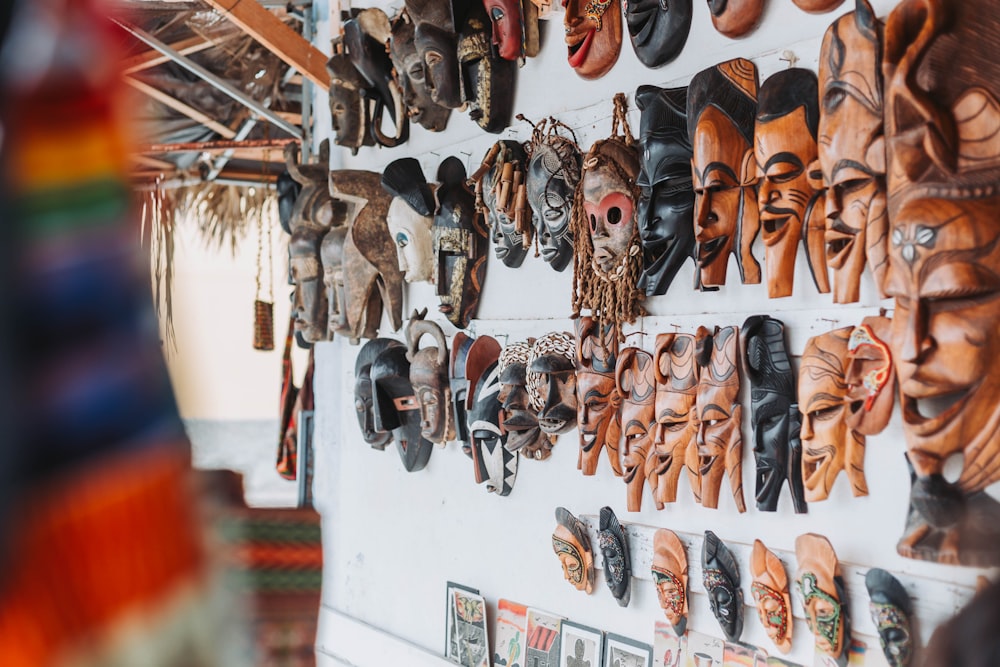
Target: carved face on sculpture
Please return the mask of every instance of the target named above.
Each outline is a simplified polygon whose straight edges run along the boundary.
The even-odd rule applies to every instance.
[[[531,349],[529,357],[528,370],[538,375],[542,405],[538,413],[539,426],[546,434],[562,434],[575,427],[577,413],[575,349],[574,337],[565,332],[552,332],[539,337]]]
[[[832,657],[841,665],[847,665],[846,645],[849,641],[849,619],[844,586],[836,554],[826,537],[810,533],[799,536],[796,540],[796,555],[798,563],[796,582],[803,599],[807,623],[816,640],[816,648]]]
[[[653,545],[654,551],[651,569],[652,580],[657,590],[659,604],[678,636],[683,636],[686,628],[688,612],[688,564],[685,548],[674,532],[664,529],[658,529],[654,534]]]
[[[635,212],[636,202],[633,192],[639,164],[635,151],[621,142],[612,140],[601,144],[598,154],[599,161],[595,167],[584,171],[582,182],[585,210],[588,221],[593,250],[594,263],[604,272],[609,273],[616,270],[628,257],[632,247],[637,246],[636,239],[637,232]]]
[[[399,83],[410,120],[419,124],[430,131],[439,132],[445,130],[450,114],[450,109],[434,102],[428,84],[427,67],[417,50],[415,42],[415,26],[408,16],[397,18],[393,23],[389,48],[396,76]]]
[[[373,391],[370,372],[373,361],[387,348],[402,345],[399,341],[385,338],[377,338],[367,342],[360,348],[355,366],[355,383],[354,388],[355,408],[357,417],[364,441],[376,449],[384,449],[392,439],[392,431],[376,430],[374,416]]]
[[[910,620],[913,614],[912,603],[906,590],[898,580],[886,571],[878,568],[871,568],[866,575],[865,582],[870,598],[869,608],[872,619],[878,632],[883,653],[891,667],[906,667],[910,664],[913,653],[913,640]]]
[[[631,583],[631,573],[630,554],[627,537],[624,530],[613,511],[610,507],[603,507],[600,512],[598,538],[603,558],[603,565],[606,582],[613,596],[621,607],[627,607],[630,601]]]
[[[737,642],[742,634],[743,624],[743,600],[738,563],[730,550],[712,531],[705,531],[702,555],[703,581],[712,611],[728,641]]]
[[[758,23],[763,12],[764,0],[708,0],[708,4],[714,26],[716,30],[727,37],[734,38],[742,36],[753,30]]]
[[[346,310],[346,292],[344,282],[343,259],[344,244],[347,232],[347,227],[333,227],[323,238],[320,249],[323,268],[323,280],[328,308],[327,335],[331,340],[335,334],[351,336]]]
[[[474,403],[468,413],[468,425],[477,484],[486,482],[487,490],[502,496],[510,495],[516,476],[518,460],[518,453],[509,451],[505,446],[507,435],[501,423],[502,409],[499,399],[500,386],[499,377],[499,366],[495,360],[482,373],[478,380],[470,377],[470,384],[474,384]]]
[[[295,319],[295,329],[307,342],[314,343],[327,339],[327,298],[323,282],[323,269],[320,263],[320,245],[325,232],[306,226],[300,226],[294,229],[289,243],[290,269],[295,286],[293,297],[293,307]]]
[[[477,191],[481,194],[496,256],[508,267],[516,268],[521,265],[528,252],[528,245],[525,234],[517,227],[515,220],[516,185],[522,181],[527,157],[521,144],[515,141],[501,141],[494,145],[482,165],[489,168],[477,184]]]
[[[422,314],[414,313],[408,324],[406,331],[407,347],[407,358],[410,362],[410,379],[413,386],[420,415],[421,436],[432,442],[442,444],[453,439],[455,435],[454,428],[451,422],[451,395],[448,377],[448,350],[444,334],[439,325],[423,319]],[[426,334],[438,345],[419,349],[420,339]]]
[[[585,525],[565,508],[557,506],[556,513],[557,526],[552,535],[553,550],[559,559],[563,569],[565,579],[577,589],[588,593],[592,592],[594,576],[593,555],[590,541]]]
[[[619,0],[599,0],[592,2],[584,0],[563,0],[565,35],[569,64],[579,76],[585,79],[598,79],[612,69],[619,56],[622,40],[622,27],[621,10]]]
[[[355,155],[359,147],[366,145],[373,145],[374,141],[369,135],[369,115],[366,108],[367,100],[361,96],[361,91],[367,87],[367,83],[355,67],[346,53],[335,53],[327,63],[327,69],[330,75],[329,102],[335,144],[351,149]]]
[[[760,90],[755,130],[755,152],[759,181],[757,200],[765,249],[765,262],[767,273],[768,296],[772,298],[792,295],[796,254],[809,208],[816,196],[810,175],[810,167],[817,158],[816,137],[819,113],[816,75],[807,69],[793,68],[779,72],[766,80]]]
[[[648,352],[635,348],[627,348],[620,353],[616,369],[616,386],[621,398],[621,427],[624,440],[623,459],[624,479],[628,487],[628,511],[641,511],[643,485],[646,481],[645,466],[655,427],[655,381],[652,357]]]
[[[503,59],[496,54],[490,43],[490,25],[482,3],[469,3],[469,15],[459,33],[457,48],[463,101],[468,104],[469,115],[484,131],[497,134],[509,126],[513,110],[513,97],[510,93],[515,84],[517,65],[512,61]]]
[[[410,364],[406,357],[406,348],[402,346],[390,346],[376,357],[372,364],[370,372],[374,398],[374,422],[376,430],[391,431],[405,469],[409,472],[415,472],[425,468],[433,449],[433,444],[421,436],[421,417],[413,387],[409,377]]]
[[[484,0],[483,4],[492,26],[492,44],[496,47],[500,57],[506,60],[516,61],[523,56],[522,45],[523,28],[522,23],[521,6],[519,0]]]
[[[848,405],[846,419],[849,428],[864,435],[875,435],[885,429],[891,416],[895,394],[895,375],[889,343],[891,336],[892,319],[884,317],[867,317],[851,334],[848,345],[848,363],[846,374]]]
[[[506,346],[501,353],[499,359],[501,389],[499,396],[503,411],[501,424],[508,433],[506,447],[510,450],[541,461],[551,455],[551,441],[541,433],[538,422],[538,408],[533,406],[529,397],[527,366],[529,362],[530,350],[536,339],[530,338],[525,342],[512,343]],[[539,382],[533,373],[532,381],[535,385]]]
[[[576,144],[560,136],[550,136],[548,142],[539,144],[535,147],[527,167],[526,186],[528,202],[532,211],[538,245],[544,261],[557,271],[562,271],[569,265],[573,255],[573,238],[570,226],[570,217],[575,189],[580,177],[582,158]]]
[[[596,321],[589,317],[580,317],[575,323],[577,342],[577,420],[580,439],[580,468],[584,475],[595,475],[601,449],[607,447],[612,466],[618,476],[622,474],[618,454],[618,444],[620,437],[620,398],[615,385],[614,369],[617,359],[617,338],[609,328],[609,336],[603,346]]]
[[[399,268],[404,274],[405,282],[431,282],[433,277],[432,217],[422,215],[410,207],[403,198],[395,197],[390,205],[386,220],[399,257]]]
[[[373,139],[381,146],[393,147],[407,141],[409,137],[409,121],[401,90],[393,75],[393,64],[388,53],[387,45],[390,40],[391,28],[388,16],[380,8],[366,8],[342,23],[343,41],[352,63],[367,82],[366,90],[361,94],[371,111],[370,131]],[[394,128],[393,134],[386,134],[383,128],[386,115]]]
[[[448,109],[459,108],[463,104],[459,74],[460,70],[457,53],[457,36],[450,24],[436,24],[429,21],[423,22],[418,20],[416,25],[414,43],[417,51],[425,67],[425,81],[433,102]]]
[[[681,52],[689,34],[692,17],[692,0],[667,1],[663,0],[625,0],[625,16],[632,45],[640,62],[651,68],[659,67],[675,59]]]
[[[640,86],[636,93],[636,103],[642,111],[639,142],[642,159],[638,182],[640,193],[637,219],[643,254],[643,273],[638,285],[648,296],[665,294],[676,273],[687,258],[694,256],[695,244],[693,221],[694,199],[691,177],[692,146],[687,131],[686,106],[687,88],[663,89],[652,86]]]
[[[693,335],[668,333],[657,335],[654,356],[654,368],[656,383],[655,412],[656,424],[653,439],[653,450],[654,472],[657,482],[654,497],[658,503],[670,503],[676,500],[679,479],[689,454],[696,446],[695,440],[698,429],[696,402],[698,386],[698,367],[695,356],[695,340]]]
[[[788,576],[781,561],[759,540],[755,540],[751,554],[750,567],[753,578],[751,589],[760,620],[768,636],[782,653],[788,653],[791,647],[792,631],[792,611]]]

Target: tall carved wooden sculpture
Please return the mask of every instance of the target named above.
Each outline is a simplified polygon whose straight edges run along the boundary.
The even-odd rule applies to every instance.
[[[507,432],[507,448],[513,452],[518,452],[529,459],[544,460],[550,456],[553,443],[549,436],[541,431],[538,421],[538,410],[532,407],[528,389],[529,381],[528,366],[531,348],[535,342],[534,337],[525,342],[512,343],[504,347],[499,358],[500,379],[501,387],[499,397],[503,411],[501,419],[502,425]],[[533,376],[531,384],[538,384]]]
[[[694,76],[688,89],[687,112],[688,131],[693,145],[692,171],[695,194],[695,234],[698,245],[697,254],[702,284],[708,288],[725,284],[729,254],[736,254],[743,284],[760,283],[760,266],[751,253],[751,247],[760,227],[755,191],[756,171],[754,163],[754,121],[757,105],[758,74],[754,64],[744,59],[734,59],[702,71]]]
[[[869,610],[879,636],[879,640],[884,656],[891,667],[907,667],[913,658],[916,638],[913,634],[911,620],[913,616],[913,606],[909,595],[899,580],[888,572],[879,568],[871,568],[865,576],[865,584],[870,596]]]
[[[651,568],[652,579],[657,591],[659,604],[678,636],[684,636],[688,615],[688,561],[684,546],[673,531],[659,528],[654,534],[653,543],[653,558]]]
[[[444,333],[437,323],[424,319],[426,309],[420,313],[414,312],[406,327],[407,359],[410,363],[410,377],[420,415],[421,436],[441,446],[455,438],[455,430],[452,421],[451,392],[448,380],[448,363],[449,355]],[[430,336],[437,345],[420,349],[420,339],[426,335]]]
[[[576,344],[577,421],[580,441],[580,454],[577,467],[587,476],[595,475],[602,449],[606,450],[611,467],[617,477],[622,475],[619,447],[621,430],[620,411],[620,397],[616,387],[614,374],[618,352],[618,338],[612,327],[600,328],[591,317],[581,317],[575,322]]]
[[[817,650],[827,654],[841,667],[845,667],[848,662],[848,647],[850,643],[850,620],[845,587],[836,553],[826,537],[809,532],[796,538],[795,548],[798,565],[796,584],[802,596],[808,626],[815,637]]]
[[[623,456],[624,480],[628,486],[627,509],[632,512],[640,511],[646,478],[646,461],[649,456],[655,423],[655,382],[652,356],[643,350],[635,348],[626,348],[620,352],[616,368],[616,386],[621,399],[621,418],[623,441],[622,448]]]
[[[630,551],[628,544],[628,538],[624,529],[611,508],[606,506],[600,509],[598,538],[603,560],[603,567],[605,575],[605,580],[613,596],[621,607],[627,607],[630,601],[631,587],[631,574]]]
[[[905,536],[897,546],[903,556],[980,566],[1000,564],[1000,505],[984,491],[1000,477],[1000,377],[998,370],[1000,303],[995,297],[1000,284],[1000,201],[1000,68],[991,54],[1000,28],[994,4],[980,0],[957,3],[905,0],[889,15],[885,30],[886,134],[889,160],[890,264],[888,291],[896,300],[891,346],[898,377],[908,455],[916,475]],[[942,477],[944,462],[954,453],[964,454],[962,473],[953,484]]]
[[[539,426],[543,432],[552,436],[567,432],[576,426],[577,408],[576,385],[575,342],[573,336],[566,332],[550,332],[539,337],[531,347],[528,360],[528,369],[537,380],[538,386],[533,392],[529,385],[529,397],[536,396],[536,402],[533,407],[537,406]]]
[[[699,368],[696,358],[696,340],[692,334],[667,333],[656,336],[653,360],[656,385],[655,406],[656,422],[651,452],[647,460],[647,480],[653,489],[653,495],[658,507],[676,501],[681,473],[687,468],[692,487],[700,495],[700,484],[697,436],[699,428],[697,397],[699,382]]]
[[[622,16],[620,0],[587,1],[583,0],[566,0],[564,17],[565,39],[569,64],[580,77],[586,79],[600,78],[609,72],[616,62],[620,53],[622,41]]]
[[[585,524],[563,507],[557,507],[555,513],[557,526],[552,535],[552,547],[562,566],[565,579],[576,588],[589,594],[592,592],[595,575],[593,564],[593,554],[590,540]]]
[[[570,225],[575,191],[580,179],[583,158],[570,128],[554,120],[543,120],[534,126],[530,143],[526,147],[529,157],[526,178],[526,192],[535,230],[536,243],[544,261],[556,271],[564,271],[573,259],[574,238]]]
[[[653,68],[659,67],[675,59],[681,52],[687,40],[692,20],[692,0],[680,0],[669,3],[662,3],[658,0],[631,0],[625,3],[625,16],[631,43],[639,60],[646,66]]]
[[[793,625],[792,609],[789,588],[789,579],[781,560],[759,540],[755,540],[751,554],[750,569],[753,577],[751,589],[760,620],[768,636],[781,653],[788,653],[791,648]]]
[[[744,603],[738,562],[730,549],[712,531],[706,530],[704,536],[702,556],[703,582],[713,614],[718,621],[727,640],[733,642],[739,641],[743,628]]]

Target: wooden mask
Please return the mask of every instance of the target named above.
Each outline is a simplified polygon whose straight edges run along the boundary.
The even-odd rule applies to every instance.
[[[624,440],[623,451],[624,480],[628,486],[627,503],[628,511],[637,512],[641,510],[643,490],[646,480],[646,459],[650,452],[655,426],[655,381],[652,355],[640,349],[627,348],[621,351],[616,367],[616,387],[621,399],[621,427]]]
[[[740,383],[738,364],[739,352],[739,332],[735,326],[716,328],[714,335],[704,327],[699,327],[696,337],[696,358],[700,368],[697,398],[698,426],[697,442],[699,487],[695,492],[696,499],[705,507],[716,509],[724,473],[728,475],[735,503],[739,512],[745,512],[742,484],[742,438],[741,427],[742,411],[738,399]]]
[[[804,11],[811,13],[823,13],[832,11],[842,4],[844,0],[793,0],[795,5]]]
[[[565,127],[556,122],[548,123],[543,121],[535,126],[530,147],[530,158],[527,166],[526,181],[526,194],[533,220],[536,242],[544,261],[556,271],[562,271],[572,262],[574,241],[570,223],[575,189],[579,183],[583,159],[576,141],[559,133],[559,128]]]
[[[758,206],[764,244],[768,294],[771,299],[792,295],[796,252],[805,227],[815,206],[825,204],[813,186],[820,181],[820,174],[809,171],[817,165],[817,134],[819,111],[817,76],[812,72],[798,67],[778,72],[765,81],[759,91],[755,130],[755,152],[758,175]]]
[[[768,636],[781,653],[787,654],[791,648],[793,626],[792,609],[789,588],[789,580],[783,565],[776,555],[772,552],[758,539],[754,541],[750,562],[750,568],[753,579],[751,589],[760,620]]]
[[[654,550],[651,571],[652,579],[657,591],[659,605],[678,636],[684,636],[688,615],[688,564],[685,548],[675,533],[666,529],[659,529],[654,532],[653,545]]]
[[[837,556],[827,538],[813,533],[801,535],[796,539],[795,548],[798,565],[796,584],[803,598],[807,623],[816,640],[816,649],[832,657],[841,667],[848,664],[848,647],[850,640],[849,606]]]
[[[648,296],[665,294],[680,267],[689,258],[694,258],[696,245],[693,218],[695,196],[691,178],[692,145],[687,130],[687,88],[664,89],[653,86],[640,86],[636,92],[636,102],[641,110],[639,145],[642,158],[638,182],[640,193],[638,208],[638,226],[643,256],[643,268],[638,287]]]
[[[796,513],[807,512],[802,481],[802,451],[800,439],[800,425],[796,389],[796,377],[786,348],[783,322],[765,315],[751,317],[743,323],[742,331],[746,347],[745,372],[751,384],[751,421],[753,425],[753,450],[756,467],[755,495],[757,508],[762,511],[776,511],[781,489],[787,479]]]
[[[329,143],[324,140],[321,145],[317,162],[312,164],[299,164],[299,144],[292,143],[285,146],[284,151],[285,166],[291,179],[300,187],[288,213],[288,231],[290,235],[296,228],[303,227],[324,231],[332,227],[347,224],[345,208],[332,199],[328,185]]]
[[[566,332],[550,332],[539,337],[531,347],[529,354],[528,372],[536,375],[539,386],[535,393],[540,399],[541,404],[538,408],[538,423],[543,432],[550,435],[562,434],[576,427],[577,408],[576,385],[575,345],[573,336]],[[532,392],[529,383],[529,397]],[[532,376],[528,377],[530,383]]]
[[[562,566],[565,579],[575,588],[588,594],[592,592],[595,574],[593,564],[593,553],[586,525],[563,507],[557,507],[555,513],[557,526],[552,535],[552,547]]]
[[[896,380],[890,347],[892,320],[885,317],[873,316],[864,318],[861,324],[852,330],[848,344],[848,363],[846,374],[848,407],[846,417],[849,428],[864,435],[874,435],[883,431],[887,425],[891,416],[896,392]]]
[[[487,132],[498,134],[510,125],[513,112],[513,91],[515,86],[517,69],[516,63],[499,57],[490,42],[490,23],[482,3],[470,3],[468,16],[458,36],[457,52],[459,61],[462,99],[468,106],[469,117]]]
[[[673,60],[679,55],[687,40],[691,25],[692,15],[692,0],[681,0],[667,3],[660,0],[625,0],[625,17],[632,45],[639,60],[646,66],[652,68],[659,67]]]
[[[525,168],[527,159],[523,146],[517,141],[504,140],[493,145],[485,157],[480,167],[471,178],[475,183],[477,206],[486,220],[489,227],[496,256],[509,268],[518,268],[528,254],[533,232],[524,189]]]
[[[818,157],[826,189],[826,233],[827,263],[833,272],[833,297],[835,303],[849,303],[858,301],[860,279],[866,260],[874,275],[876,284],[881,293],[887,268],[888,219],[886,209],[885,179],[886,163],[883,129],[883,83],[880,74],[882,47],[882,27],[866,0],[856,0],[856,10],[838,19],[827,30],[821,47],[819,69],[820,108]]]
[[[343,23],[343,41],[351,61],[367,83],[362,95],[368,104],[372,105],[369,128],[375,142],[382,146],[394,147],[407,141],[409,133],[409,122],[402,92],[392,73],[393,66],[387,47],[391,32],[388,16],[379,8],[361,9],[355,16]],[[386,135],[383,131],[383,117],[387,114],[395,129],[395,135]]]
[[[759,22],[763,12],[765,0],[708,0],[709,9],[711,13],[713,25],[718,32],[730,38],[736,38],[747,34],[753,30]]]
[[[580,442],[580,455],[577,466],[585,476],[595,475],[602,448],[606,448],[610,465],[617,476],[622,475],[619,447],[621,429],[620,414],[620,398],[615,383],[614,371],[618,353],[618,338],[611,327],[600,328],[591,317],[579,317],[575,324],[576,341],[577,385],[577,420]]]
[[[713,614],[719,622],[727,641],[734,642],[739,641],[743,628],[743,594],[740,585],[741,580],[738,563],[730,549],[711,530],[705,530],[702,555],[703,581]]]
[[[323,238],[320,248],[320,255],[322,262],[324,287],[326,296],[328,314],[327,325],[327,340],[333,340],[335,335],[339,335],[352,338],[352,332],[347,318],[346,299],[346,288],[344,278],[344,244],[346,240],[348,230],[346,226],[332,228]]]
[[[405,8],[415,25],[414,42],[417,51],[425,66],[425,82],[430,91],[431,98],[436,104],[451,109],[463,106],[459,66],[457,52],[457,28],[464,20],[464,15],[459,21],[454,14],[454,3],[450,0],[405,0]]]
[[[517,61],[524,56],[523,47],[524,25],[520,0],[484,0],[483,4],[492,26],[492,35],[491,42],[500,57],[506,60]]]
[[[381,177],[381,186],[393,197],[385,219],[398,256],[399,269],[404,273],[405,282],[432,282],[434,273],[432,229],[435,204],[433,191],[426,181],[419,163],[413,158],[408,157],[395,160],[386,166]]]
[[[417,50],[415,42],[415,26],[405,8],[391,24],[391,34],[389,44],[389,54],[392,61],[394,73],[410,120],[433,132],[440,132],[446,128],[451,110],[434,102],[428,83],[427,67]]]
[[[599,547],[601,549],[606,583],[620,607],[627,607],[630,601],[631,587],[631,572],[630,553],[627,536],[617,517],[610,507],[605,506],[600,510],[598,535]]]
[[[864,473],[865,436],[852,430],[847,423],[847,390],[846,373],[848,343],[853,327],[845,327],[811,338],[807,343],[800,362],[798,396],[802,416],[801,439],[802,451],[802,471],[806,500],[812,502],[826,500],[839,473],[845,470],[855,497],[868,495]]]
[[[537,460],[544,460],[550,456],[553,443],[541,430],[538,423],[538,409],[529,397],[528,384],[528,366],[531,348],[536,340],[529,337],[528,341],[509,344],[504,348],[499,357],[500,379],[501,387],[499,397],[503,411],[501,424],[508,433],[506,445],[509,450]],[[535,374],[531,372],[533,384],[538,384]]]
[[[487,490],[502,496],[510,495],[516,478],[519,455],[508,450],[506,446],[507,434],[501,423],[502,409],[499,399],[500,390],[498,357],[499,345],[490,337],[480,336],[470,351],[466,369],[472,389],[470,396],[472,403],[468,406],[468,431],[470,436],[476,483],[486,482]],[[489,364],[477,374],[475,366],[488,360]],[[482,351],[476,350],[477,346],[486,346]]]
[[[402,343],[393,339],[383,338],[377,338],[366,342],[360,349],[355,364],[355,378],[354,393],[356,414],[364,441],[376,449],[383,450],[392,439],[392,431],[376,430],[374,416],[374,396],[370,373],[372,363],[382,352],[390,347],[401,347]]]
[[[760,283],[760,266],[751,253],[751,247],[760,227],[756,201],[753,138],[757,101],[758,78],[756,66],[746,59],[734,59],[695,74],[688,89],[687,108],[688,131],[693,147],[692,171],[695,194],[695,234],[698,246],[697,255],[702,284],[709,288],[725,284],[729,255],[735,253],[743,284]]]
[[[440,310],[457,328],[465,328],[476,315],[482,282],[485,276],[489,241],[487,231],[475,211],[475,197],[465,184],[465,169],[459,158],[449,157],[444,160],[438,170],[439,187],[436,194],[438,204],[433,227],[433,249],[437,270],[436,291],[441,303]]]
[[[657,335],[654,352],[654,371],[656,383],[655,410],[656,425],[653,440],[653,451],[649,459],[652,469],[648,477],[651,484],[656,483],[653,494],[658,506],[676,501],[679,479],[683,470],[697,471],[699,467],[696,438],[698,431],[697,401],[699,367],[697,363],[695,338],[692,334],[666,333]],[[693,487],[697,487],[700,478],[695,474],[690,478]]]
[[[320,246],[326,231],[301,225],[293,230],[289,244],[289,260],[291,277],[295,284],[292,307],[295,321],[294,327],[296,334],[309,344],[327,339],[327,326],[328,314],[327,297],[323,281],[323,268],[320,261]]]
[[[362,97],[362,91],[367,89],[367,82],[357,70],[348,55],[344,52],[341,40],[333,40],[333,54],[326,65],[331,81],[329,91],[329,105],[335,144],[350,149],[355,156],[360,146],[371,146],[375,143],[370,131],[370,119],[367,97]]]
[[[455,438],[455,430],[451,420],[451,393],[448,381],[448,350],[444,334],[440,326],[434,322],[423,319],[427,310],[421,313],[414,312],[409,321],[405,332],[407,344],[407,359],[410,363],[410,380],[413,387],[420,416],[421,435],[429,441],[442,445]],[[433,347],[419,348],[420,339],[425,335],[430,336],[437,345]]]
[[[594,79],[602,77],[610,71],[618,59],[622,42],[622,14],[619,0],[563,0],[565,35],[569,64],[580,77],[586,79]]]
[[[914,640],[911,624],[913,613],[912,603],[909,595],[901,583],[887,571],[877,568],[871,568],[865,576],[865,584],[870,596],[869,608],[872,620],[878,632],[880,644],[884,655],[890,667],[907,667],[911,662],[914,651]]]
[[[405,469],[409,472],[419,471],[427,466],[434,444],[422,437],[421,417],[413,387],[409,377],[410,367],[405,346],[388,346],[372,363],[370,373],[373,392],[374,427],[381,431],[391,431]]]
[[[463,452],[472,457],[471,442],[468,429],[468,412],[474,402],[473,386],[470,382],[470,377],[478,378],[484,368],[500,355],[500,346],[492,337],[486,336],[479,339],[470,337],[460,331],[454,335],[452,340],[449,376],[449,382],[451,389],[456,439],[461,442]]]
[[[294,206],[297,198],[303,187],[291,176],[291,172],[287,169],[278,175],[275,188],[277,197],[277,202],[279,222],[284,232],[291,235],[290,223]]]

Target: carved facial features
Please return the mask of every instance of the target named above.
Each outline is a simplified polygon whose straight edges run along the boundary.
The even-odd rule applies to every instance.
[[[558,507],[556,511],[557,526],[552,535],[553,549],[559,559],[563,569],[565,579],[576,588],[589,594],[592,590],[594,576],[593,555],[589,538],[584,524],[564,508]]]
[[[616,385],[621,398],[621,421],[624,440],[623,459],[624,479],[628,486],[628,511],[637,511],[641,509],[643,487],[646,481],[645,468],[655,426],[655,384],[652,357],[648,352],[635,348],[626,348],[620,355],[616,369]]]
[[[879,635],[880,644],[890,667],[906,667],[910,664],[913,653],[913,644],[911,624],[912,611],[912,603],[907,592],[900,582],[887,571],[877,568],[871,568],[866,575],[865,581],[870,597],[869,610]]]
[[[622,39],[622,21],[619,0],[563,0],[565,33],[569,64],[579,76],[585,79],[596,79],[606,74],[614,66],[620,52]]]
[[[431,131],[439,132],[445,129],[450,115],[450,109],[434,102],[428,84],[427,67],[417,50],[415,42],[415,28],[410,18],[398,18],[393,24],[390,42],[390,54],[410,120]]]
[[[705,531],[702,556],[703,581],[713,614],[718,621],[728,641],[738,641],[742,633],[743,625],[743,595],[740,586],[740,575],[737,561],[727,546],[711,531]]]
[[[550,434],[558,434],[566,432],[576,426],[577,402],[576,394],[575,353],[574,339],[570,334],[563,332],[552,332],[539,337],[531,349],[529,357],[528,370],[538,374],[539,386],[539,395],[542,400],[542,404],[538,412],[538,423],[543,432]]]
[[[518,229],[515,220],[516,214],[515,210],[516,190],[523,178],[527,157],[521,144],[515,141],[501,141],[493,146],[483,163],[483,167],[488,169],[477,184],[477,194],[481,196],[496,255],[507,267],[516,268],[521,265],[528,252],[528,243],[524,233]]]
[[[391,431],[375,429],[374,415],[373,390],[371,380],[371,366],[376,357],[383,351],[389,347],[402,345],[398,341],[384,338],[378,338],[366,342],[359,351],[355,366],[355,378],[354,393],[356,414],[364,441],[376,449],[383,450],[392,439]]]
[[[516,0],[484,0],[484,5],[492,26],[492,43],[496,46],[500,57],[506,60],[516,61],[523,56],[522,45],[523,28],[520,2]]]
[[[852,331],[848,345],[848,365],[846,373],[848,408],[846,417],[849,428],[865,435],[874,435],[885,429],[891,416],[895,394],[895,373],[888,341],[891,336],[892,320],[884,317],[868,317]]]
[[[431,99],[438,105],[451,109],[461,107],[463,103],[459,75],[460,70],[457,53],[457,36],[452,29],[436,25],[430,22],[418,22],[415,31],[414,43],[417,51],[425,67],[425,82],[430,92]]]
[[[410,377],[420,414],[421,435],[429,441],[441,444],[453,439],[455,435],[451,420],[451,394],[448,379],[448,350],[443,332],[438,324],[423,319],[415,313],[409,322],[406,330],[407,348],[407,357],[410,361]],[[438,345],[419,349],[420,338],[425,334],[431,336]]]
[[[413,387],[409,377],[410,364],[406,357],[406,348],[400,345],[387,347],[371,364],[371,379],[374,397],[374,416],[375,428],[379,430],[391,430],[405,469],[409,472],[419,471],[425,467],[433,450],[433,444],[421,436],[421,417]]]
[[[638,58],[645,66],[653,68],[662,66],[676,58],[683,48],[690,30],[692,15],[692,0],[671,1],[661,0],[625,0],[625,16],[632,44]]]
[[[690,453],[697,456],[695,440],[699,425],[696,406],[698,383],[698,367],[695,357],[695,340],[692,334],[658,334],[654,354],[656,386],[655,408],[656,424],[653,440],[653,454],[651,458],[655,466],[653,472],[657,481],[653,497],[660,503],[670,503],[676,500],[679,478]]]
[[[601,151],[607,159],[598,163],[596,167],[585,171],[582,182],[585,210],[589,226],[595,265],[608,274],[613,271],[628,258],[635,243],[636,228],[635,207],[636,203],[633,193],[633,186],[639,167],[634,151],[617,141],[608,141],[602,145]]]
[[[500,385],[498,364],[494,361],[483,372],[475,384],[474,403],[468,414],[468,424],[477,483],[486,482],[487,490],[502,496],[508,495],[512,490],[517,472],[518,454],[505,448],[506,432],[501,423],[502,407],[499,400]]]
[[[843,583],[836,555],[828,540],[822,536],[810,533],[797,537],[796,542],[796,553],[798,564],[797,586],[803,597],[807,623],[816,638],[816,648],[837,660],[839,664],[846,664],[845,640],[849,638],[849,622]]]
[[[578,148],[570,141],[558,137],[536,146],[528,164],[526,179],[526,188],[529,205],[533,213],[537,240],[544,261],[557,271],[563,271],[573,258],[573,238],[570,226],[570,217],[576,185],[579,181],[582,159]]]
[[[540,430],[538,423],[537,408],[533,408],[529,399],[527,369],[531,347],[535,341],[533,337],[526,342],[514,343],[506,346],[501,353],[499,360],[501,387],[499,397],[503,409],[502,424],[508,435],[506,445],[508,449],[538,460],[547,459],[551,454],[552,443]]]
[[[791,647],[792,629],[792,616],[788,577],[780,560],[759,540],[755,540],[751,557],[750,566],[753,579],[751,588],[760,620],[768,636],[782,653],[788,653]]]
[[[732,38],[743,36],[755,28],[761,17],[765,0],[707,0],[713,24],[717,31],[726,36]]]
[[[410,207],[403,198],[395,197],[390,205],[386,220],[399,258],[399,268],[404,274],[404,279],[409,282],[433,281],[433,272],[432,217],[422,215]]]
[[[325,235],[321,244],[321,256],[323,267],[323,281],[328,307],[327,333],[330,338],[337,334],[350,336],[351,332],[347,317],[346,302],[346,292],[343,276],[343,253],[347,227],[335,227]]]
[[[659,529],[654,534],[654,551],[651,572],[653,582],[656,588],[659,604],[678,636],[684,635],[688,613],[687,586],[688,582],[688,566],[686,553],[683,545],[674,533],[666,529]]]
[[[617,361],[618,339],[610,329],[606,333],[611,334],[602,342],[599,329],[591,317],[582,317],[576,320],[577,370],[576,374],[577,390],[577,420],[581,448],[579,466],[584,475],[595,475],[601,449],[607,447],[610,460],[616,475],[621,475],[621,466],[618,454],[618,444],[620,437],[620,398],[615,384],[614,369]]]
[[[327,332],[326,324],[328,315],[326,294],[323,283],[323,276],[319,251],[324,232],[307,226],[300,226],[294,229],[289,245],[291,277],[295,283],[293,298],[293,307],[295,318],[295,330],[300,333],[303,339],[311,343],[325,340]]]
[[[630,557],[627,537],[623,528],[610,507],[603,507],[600,512],[598,539],[603,558],[606,583],[619,605],[625,607],[629,605],[631,588],[631,574]]]
[[[367,83],[354,66],[346,53],[335,53],[327,63],[327,69],[331,77],[329,92],[329,105],[335,144],[351,149],[356,154],[359,147],[363,145],[373,145],[374,141],[369,135],[369,117],[366,107],[366,101],[361,95],[361,91],[367,87]]]

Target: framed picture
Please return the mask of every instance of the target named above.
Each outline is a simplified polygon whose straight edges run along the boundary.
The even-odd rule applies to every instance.
[[[607,633],[605,640],[603,667],[652,667],[653,650],[651,645],[612,633]]]
[[[446,640],[445,657],[458,665],[460,655],[458,640],[456,607],[456,598],[455,593],[459,591],[471,594],[479,594],[478,590],[448,581],[446,587]]]
[[[602,631],[570,621],[566,620],[561,623],[560,654],[559,667],[600,667],[603,651],[603,643],[604,635]]]
[[[495,653],[493,659],[493,667],[525,667],[525,652],[527,617],[527,607],[506,599],[499,599],[497,606],[497,612],[495,628]]]
[[[463,667],[490,667],[489,642],[486,623],[486,606],[483,596],[456,588],[452,590],[455,617],[454,630],[450,643],[454,643],[456,651],[456,662]]]
[[[723,640],[693,631],[687,631],[687,648],[686,667],[723,667],[723,661],[725,644]]]
[[[314,410],[300,410],[298,418],[297,445],[297,470],[296,474],[298,497],[298,507],[313,507],[313,475],[314,471],[313,456]]]
[[[683,661],[687,644],[686,634],[678,637],[669,621],[657,620],[655,624],[654,639],[654,667],[684,667],[685,663]]]
[[[563,619],[547,612],[529,607],[527,614],[527,632],[524,665],[532,667],[558,667],[559,663],[560,645],[560,630]]]

